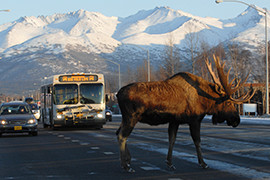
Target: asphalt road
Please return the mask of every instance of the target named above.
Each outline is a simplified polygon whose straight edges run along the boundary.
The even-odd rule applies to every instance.
[[[119,125],[120,121],[120,117],[113,117],[113,122],[109,122],[100,130],[85,128],[53,130],[40,128],[39,135],[35,137],[24,134],[4,134],[0,139],[0,179],[73,179],[114,179],[118,180],[125,179],[158,179],[173,180],[216,179],[220,180],[263,179],[270,179],[270,126],[261,124],[254,125],[245,123],[236,128],[232,128],[225,125],[213,125],[209,122],[202,123],[201,135],[202,139],[202,149],[205,161],[209,165],[210,169],[203,169],[198,166],[197,161],[195,148],[191,139],[187,124],[179,127],[177,141],[175,145],[173,156],[173,162],[176,167],[175,171],[168,170],[165,163],[168,144],[167,135],[167,125],[157,126],[150,126],[138,123],[128,141],[128,145],[132,156],[132,166],[136,173],[128,173],[121,169],[120,164],[118,146],[116,139],[115,132]]]

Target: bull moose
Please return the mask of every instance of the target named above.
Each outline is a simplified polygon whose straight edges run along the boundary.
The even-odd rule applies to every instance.
[[[126,143],[128,137],[134,128],[137,122],[146,123],[150,125],[156,125],[169,123],[168,129],[169,145],[166,162],[169,169],[176,169],[172,163],[172,153],[179,125],[182,124],[189,124],[190,133],[196,148],[199,165],[203,168],[208,168],[207,164],[203,160],[200,142],[200,132],[201,122],[206,114],[212,115],[212,124],[222,123],[226,121],[228,126],[237,127],[240,122],[240,117],[234,105],[235,103],[240,104],[250,99],[254,95],[255,91],[251,90],[244,95],[236,99],[231,96],[244,85],[248,77],[248,75],[244,81],[235,83],[235,79],[229,82],[229,74],[230,70],[225,74],[224,69],[225,63],[221,63],[219,58],[214,56],[214,60],[218,75],[216,76],[209,61],[205,61],[209,72],[214,82],[214,83],[209,82],[191,73],[183,72],[178,73],[164,81],[148,82],[143,82],[133,83],[121,88],[117,94],[117,98],[122,115],[122,121],[120,126],[116,133],[119,145],[120,151],[121,166],[128,172],[135,172],[130,166],[131,156]]]

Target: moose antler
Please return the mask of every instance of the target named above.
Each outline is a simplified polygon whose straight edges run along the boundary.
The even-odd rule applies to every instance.
[[[209,62],[208,57],[206,61],[205,59],[205,63],[209,72],[211,76],[213,81],[214,81],[215,84],[220,84],[221,85],[220,81],[219,80],[216,76],[212,68],[210,61]]]
[[[223,88],[227,96],[235,103],[239,103],[239,104],[247,101],[251,99],[255,93],[256,92],[252,89],[247,93],[236,99],[231,96],[244,85],[248,78],[249,74],[248,74],[244,80],[244,81],[241,82],[241,78],[237,83],[238,84],[233,85],[235,78],[230,82],[229,81],[229,74],[231,69],[231,67],[225,75],[224,71],[225,63],[224,61],[221,65],[220,60],[220,58],[213,55],[213,59],[214,59],[218,74],[218,79],[212,69],[212,67],[209,61],[205,61],[207,67],[212,78],[215,83],[221,85]]]

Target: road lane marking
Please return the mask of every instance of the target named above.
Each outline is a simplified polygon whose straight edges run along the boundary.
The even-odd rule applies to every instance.
[[[98,147],[91,147],[92,150],[97,150],[101,148]]]
[[[74,143],[81,142],[79,140],[72,140],[70,141]]]
[[[139,167],[142,169],[146,171],[160,170],[162,170],[160,168],[156,167],[142,166],[144,167]]]
[[[83,142],[81,142],[80,145],[85,146],[89,145],[89,143]]]
[[[116,153],[110,152],[104,152],[105,155],[112,155]]]

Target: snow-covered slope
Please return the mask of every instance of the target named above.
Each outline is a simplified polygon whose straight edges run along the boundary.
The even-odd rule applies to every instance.
[[[234,19],[224,20],[208,17],[202,18],[178,10],[174,10],[168,7],[156,7],[155,9],[149,10],[143,10],[134,15],[125,18],[107,17],[99,13],[80,10],[66,14],[55,14],[51,16],[27,17],[23,17],[16,21],[10,23],[4,24],[0,26],[0,50],[5,53],[10,53],[10,49],[15,49],[19,53],[18,51],[31,47],[48,47],[55,44],[61,45],[63,49],[68,45],[76,47],[78,45],[87,47],[88,52],[101,53],[106,53],[113,52],[116,47],[123,43],[132,44],[149,45],[154,44],[161,45],[165,44],[170,34],[174,37],[175,43],[181,45],[187,34],[193,32],[199,32],[202,39],[207,40],[210,45],[215,45],[226,40],[236,38],[241,39],[246,36],[249,40],[256,39],[263,41],[264,35],[264,27],[264,17],[253,8],[249,8],[244,12]]]
[[[13,49],[17,51],[27,49],[30,47],[43,47],[45,48],[57,44],[64,48],[68,45],[76,46],[76,45],[93,47],[92,49],[88,48],[92,52],[110,52],[114,49],[107,49],[103,47],[109,44],[115,47],[119,42],[111,37],[115,30],[118,23],[117,17],[107,17],[99,13],[89,12],[80,9],[79,11],[66,14],[57,14],[45,17],[44,16],[36,17],[24,17],[11,23],[5,24],[0,26],[0,38],[1,36],[0,46],[1,50],[8,54]]]
[[[146,57],[145,49],[149,49],[151,62],[152,67],[161,60],[161,56],[164,46],[168,41],[169,37],[172,36],[176,44],[180,49],[186,46],[186,38],[188,34],[194,32],[198,33],[199,40],[207,42],[210,46],[214,46],[222,42],[234,40],[244,44],[250,49],[255,48],[264,42],[264,15],[252,8],[248,8],[238,16],[232,19],[224,20],[208,17],[200,17],[178,10],[174,10],[168,7],[157,7],[150,10],[143,10],[126,18],[110,17],[105,16],[97,12],[90,12],[82,10],[65,14],[55,14],[50,16],[28,17],[23,17],[13,22],[0,25],[0,51],[1,55],[0,68],[0,88],[4,86],[8,90],[7,76],[9,80],[18,81],[30,81],[29,77],[39,84],[42,77],[60,73],[86,71],[104,71],[104,66],[97,65],[100,56],[108,58],[117,62],[124,66],[125,64],[134,65]]]

